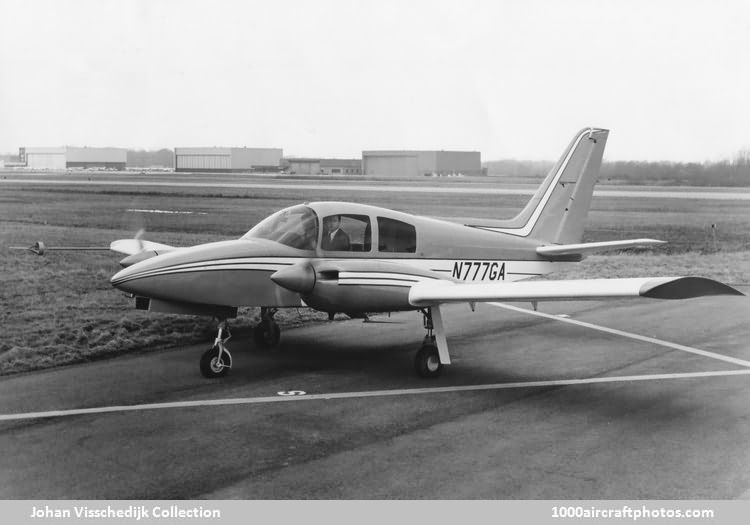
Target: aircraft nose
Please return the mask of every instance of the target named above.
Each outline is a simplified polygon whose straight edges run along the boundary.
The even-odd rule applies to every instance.
[[[137,295],[152,297],[154,292],[162,291],[163,275],[169,273],[169,269],[181,261],[176,257],[180,254],[174,252],[160,256],[154,255],[128,265],[110,278],[111,285],[120,290]],[[192,259],[186,259],[187,264]]]
[[[270,276],[271,280],[280,286],[294,292],[305,294],[309,293],[313,290],[316,280],[315,271],[309,263],[302,262],[277,271]]]
[[[110,284],[114,287],[127,292],[136,293],[127,284],[131,279],[134,274],[138,273],[138,268],[135,267],[138,265],[132,265],[119,271],[111,277]]]
[[[277,302],[282,295],[287,302],[288,290],[284,290],[269,280],[270,275],[282,266],[278,259],[287,257],[287,253],[276,244],[243,240],[231,240],[194,246],[151,257],[133,264],[121,270],[111,277],[110,282],[116,288],[135,295],[171,302],[232,306],[247,304],[251,301]],[[291,299],[299,299],[296,295]]]

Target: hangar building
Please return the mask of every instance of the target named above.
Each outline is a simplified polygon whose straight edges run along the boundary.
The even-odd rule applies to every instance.
[[[283,153],[281,148],[259,148],[201,147],[178,147],[174,149],[175,171],[180,172],[236,172],[259,171],[278,171]]]
[[[314,158],[285,158],[286,169],[291,173],[315,175],[320,174],[332,175],[330,174],[356,175],[362,173],[362,161],[359,159],[336,159]]]
[[[125,170],[127,155],[127,150],[122,148],[110,148],[76,147],[66,146],[64,147],[35,147],[19,148],[19,159],[27,168],[38,169],[94,168],[111,168],[119,170]]]
[[[483,175],[479,151],[375,151],[371,150],[362,152],[362,170],[365,175],[392,176],[401,176],[405,177],[423,175]]]

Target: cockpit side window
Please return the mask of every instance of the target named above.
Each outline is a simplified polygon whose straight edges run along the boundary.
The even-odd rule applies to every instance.
[[[303,250],[313,250],[317,247],[318,227],[318,217],[312,209],[304,205],[298,205],[278,212],[265,219],[244,235],[241,239],[256,238],[270,240],[295,248]]]
[[[371,249],[371,228],[370,219],[367,215],[339,214],[337,215],[331,215],[323,218],[323,232],[321,246],[322,250],[337,251],[369,252]]]
[[[381,217],[377,217],[379,236],[378,249],[382,252],[415,253],[417,244],[416,237],[416,230],[413,225],[397,220]]]

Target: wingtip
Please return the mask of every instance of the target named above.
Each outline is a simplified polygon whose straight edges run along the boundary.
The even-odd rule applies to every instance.
[[[678,277],[674,278],[655,279],[643,285],[640,291],[640,295],[644,297],[659,299],[684,299],[704,296],[723,295],[735,295],[744,296],[745,294],[726,284],[710,279],[698,277]]]

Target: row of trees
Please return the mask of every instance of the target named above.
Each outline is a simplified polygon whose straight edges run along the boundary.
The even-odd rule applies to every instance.
[[[716,162],[692,163],[666,162],[622,161],[604,162],[601,169],[600,181],[616,184],[713,186],[750,186],[750,150],[742,150],[733,159]],[[540,179],[546,175],[554,163],[550,161],[499,160],[485,162],[489,175],[511,177]]]

